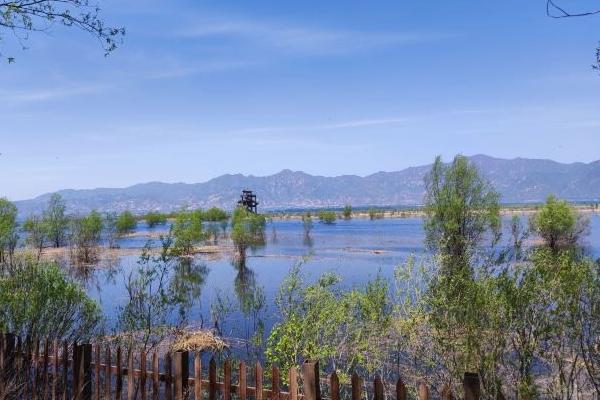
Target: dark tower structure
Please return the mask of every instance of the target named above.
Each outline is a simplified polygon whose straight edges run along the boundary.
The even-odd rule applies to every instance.
[[[250,190],[243,190],[239,200],[238,202],[238,206],[240,206],[244,207],[249,211],[255,213],[257,213],[257,207],[259,203],[258,203],[256,199],[256,195]]]

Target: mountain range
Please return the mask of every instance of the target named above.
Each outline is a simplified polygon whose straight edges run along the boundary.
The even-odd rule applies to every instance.
[[[95,209],[99,211],[120,211],[128,209],[138,213],[154,210],[171,211],[185,206],[205,208],[215,206],[231,209],[236,203],[242,189],[252,189],[257,195],[262,209],[281,209],[335,207],[350,204],[354,206],[412,206],[421,204],[424,196],[423,179],[431,165],[424,165],[393,172],[378,172],[368,176],[346,175],[333,177],[317,176],[298,171],[284,170],[273,175],[260,177],[240,174],[226,174],[202,183],[169,183],[153,182],[138,184],[124,188],[101,188],[85,190],[63,190],[59,191],[66,203],[69,212],[82,213]],[[549,160],[520,158],[503,159],[482,155],[468,157],[490,181],[499,192],[503,203],[530,203],[542,201],[550,194],[573,201],[600,201],[600,160],[589,163],[577,163],[565,164]],[[16,202],[20,215],[37,213],[44,209],[52,194],[48,193],[35,198]]]

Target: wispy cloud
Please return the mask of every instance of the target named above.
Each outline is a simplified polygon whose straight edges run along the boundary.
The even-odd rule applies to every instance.
[[[100,93],[109,89],[110,85],[70,85],[51,88],[38,89],[34,89],[23,91],[0,91],[0,101],[11,103],[24,103],[41,102],[60,99],[69,98],[76,96],[80,96]]]
[[[259,46],[266,47],[292,54],[303,55],[314,55],[348,53],[380,47],[411,44],[420,42],[444,39],[455,36],[447,34],[414,32],[386,32],[328,29],[316,27],[294,26],[251,20],[229,20],[217,22],[201,22],[196,25],[177,32],[177,36],[198,39],[223,38],[229,38]]]

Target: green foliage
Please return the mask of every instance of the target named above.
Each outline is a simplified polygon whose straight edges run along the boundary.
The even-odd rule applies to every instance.
[[[137,224],[136,218],[130,211],[126,210],[120,214],[117,218],[115,222],[115,227],[118,235],[123,235],[131,233],[134,231]]]
[[[531,224],[532,230],[538,234],[544,241],[546,245],[555,251],[561,248],[575,245],[579,239],[587,231],[587,220],[580,218],[573,207],[563,200],[558,200],[553,196],[549,196],[546,202],[534,216],[531,220]]]
[[[309,236],[311,231],[313,227],[313,222],[312,217],[310,212],[306,212],[308,213],[303,214],[301,218],[305,235],[305,236]]]
[[[318,217],[320,221],[321,222],[325,224],[334,224],[337,218],[337,214],[333,211],[327,210],[323,210],[318,212]]]
[[[429,249],[443,257],[444,266],[448,269],[469,268],[472,258],[479,248],[486,235],[490,235],[493,243],[499,238],[500,227],[499,202],[499,195],[481,175],[475,166],[469,163],[468,159],[460,155],[455,157],[450,165],[444,165],[440,157],[436,158],[431,170],[425,178],[426,193],[425,200],[425,210],[426,216],[424,227],[426,234],[426,243]]]
[[[0,264],[7,262],[12,256],[18,240],[16,216],[17,216],[17,210],[16,206],[5,198],[0,198]]]
[[[188,255],[194,252],[194,247],[202,242],[205,237],[202,225],[202,214],[200,210],[195,210],[193,211],[182,211],[178,213],[171,228],[171,234],[174,239],[173,250],[174,254],[181,255]]]
[[[63,245],[66,239],[69,221],[65,213],[66,207],[64,202],[60,194],[56,193],[51,196],[47,207],[43,214],[43,220],[46,227],[46,234],[48,238],[53,244],[57,248]]]
[[[243,207],[237,207],[234,211],[231,221],[232,226],[231,231],[231,237],[236,247],[238,256],[244,260],[247,248],[251,248],[263,246],[265,243],[265,231],[266,221],[265,217],[259,214],[255,214],[247,210]]]
[[[85,263],[92,263],[96,258],[97,249],[100,243],[103,226],[102,216],[96,211],[92,211],[90,214],[80,217],[74,217],[71,222],[71,244],[74,248],[77,261]]]
[[[155,212],[149,212],[143,217],[146,222],[147,223],[149,228],[153,228],[157,225],[161,225],[166,224],[167,220],[167,216],[165,213]]]
[[[384,214],[383,210],[381,210],[373,208],[369,208],[368,213],[370,220],[380,219],[384,218]]]
[[[163,237],[162,242],[162,250],[160,254],[153,255],[149,243],[145,247],[137,262],[137,267],[129,274],[126,284],[128,296],[127,302],[120,308],[118,318],[118,328],[129,345],[140,346],[147,351],[152,349],[157,345],[176,328],[181,328],[186,320],[186,315],[193,303],[201,294],[201,289],[205,282],[208,271],[205,265],[194,263],[190,258],[179,258],[173,255],[171,237]]]
[[[346,220],[348,220],[352,218],[352,206],[348,204],[349,205],[345,205],[342,212],[343,218]]]
[[[43,249],[46,239],[46,227],[43,220],[38,216],[35,215],[28,218],[24,221],[22,229],[28,233],[27,240],[27,244],[33,248],[37,251],[38,260]]]
[[[340,277],[329,272],[323,275],[313,284],[306,284],[299,266],[295,266],[282,284],[276,301],[281,319],[273,328],[268,338],[266,354],[269,361],[278,364],[285,370],[305,359],[316,359],[325,364],[331,361],[336,369],[343,377],[347,377],[354,367],[359,365],[371,373],[382,367],[385,357],[385,352],[383,344],[391,322],[391,309],[387,295],[388,285],[380,278],[368,282],[363,289],[343,290],[340,285]]]
[[[228,219],[228,215],[227,212],[222,209],[215,207],[213,207],[203,212],[203,220],[205,221],[216,222],[226,220]]]
[[[39,263],[28,260],[21,260],[17,266],[0,277],[0,331],[13,332],[22,336],[43,337],[71,340],[88,339],[96,334],[101,318],[101,314],[98,305],[86,295],[85,290],[69,279],[58,265],[51,263]]]

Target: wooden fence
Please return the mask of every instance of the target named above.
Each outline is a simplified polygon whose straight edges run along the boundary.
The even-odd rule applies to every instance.
[[[288,370],[286,392],[282,388],[282,381],[279,369],[273,365],[265,385],[265,372],[259,362],[250,368],[242,361],[236,366],[237,370],[232,372],[232,363],[226,359],[219,370],[213,357],[208,364],[208,375],[204,374],[200,354],[194,354],[192,360],[189,352],[166,353],[162,361],[155,352],[150,356],[141,350],[135,358],[134,351],[124,351],[119,347],[113,352],[109,346],[71,343],[56,341],[22,339],[11,334],[0,334],[0,399],[67,400],[109,400],[113,399],[142,400],[201,400],[311,400],[321,400],[325,397],[321,390],[322,384],[330,400],[341,400],[341,394],[347,393],[347,397],[353,400],[364,400],[370,397],[374,400],[407,400],[408,389],[400,378],[391,391],[384,391],[385,383],[378,376],[373,380],[372,391],[363,392],[365,381],[356,374],[351,376],[351,384],[342,390],[338,376],[334,373],[324,378],[320,376],[318,363],[307,361],[300,366],[300,373],[296,367]],[[465,400],[477,400],[480,395],[478,374],[466,374],[463,383]],[[422,381],[417,384],[416,392],[419,400],[430,400],[428,384]],[[449,392],[441,396],[446,399],[455,399]],[[189,370],[193,360],[193,371]]]

